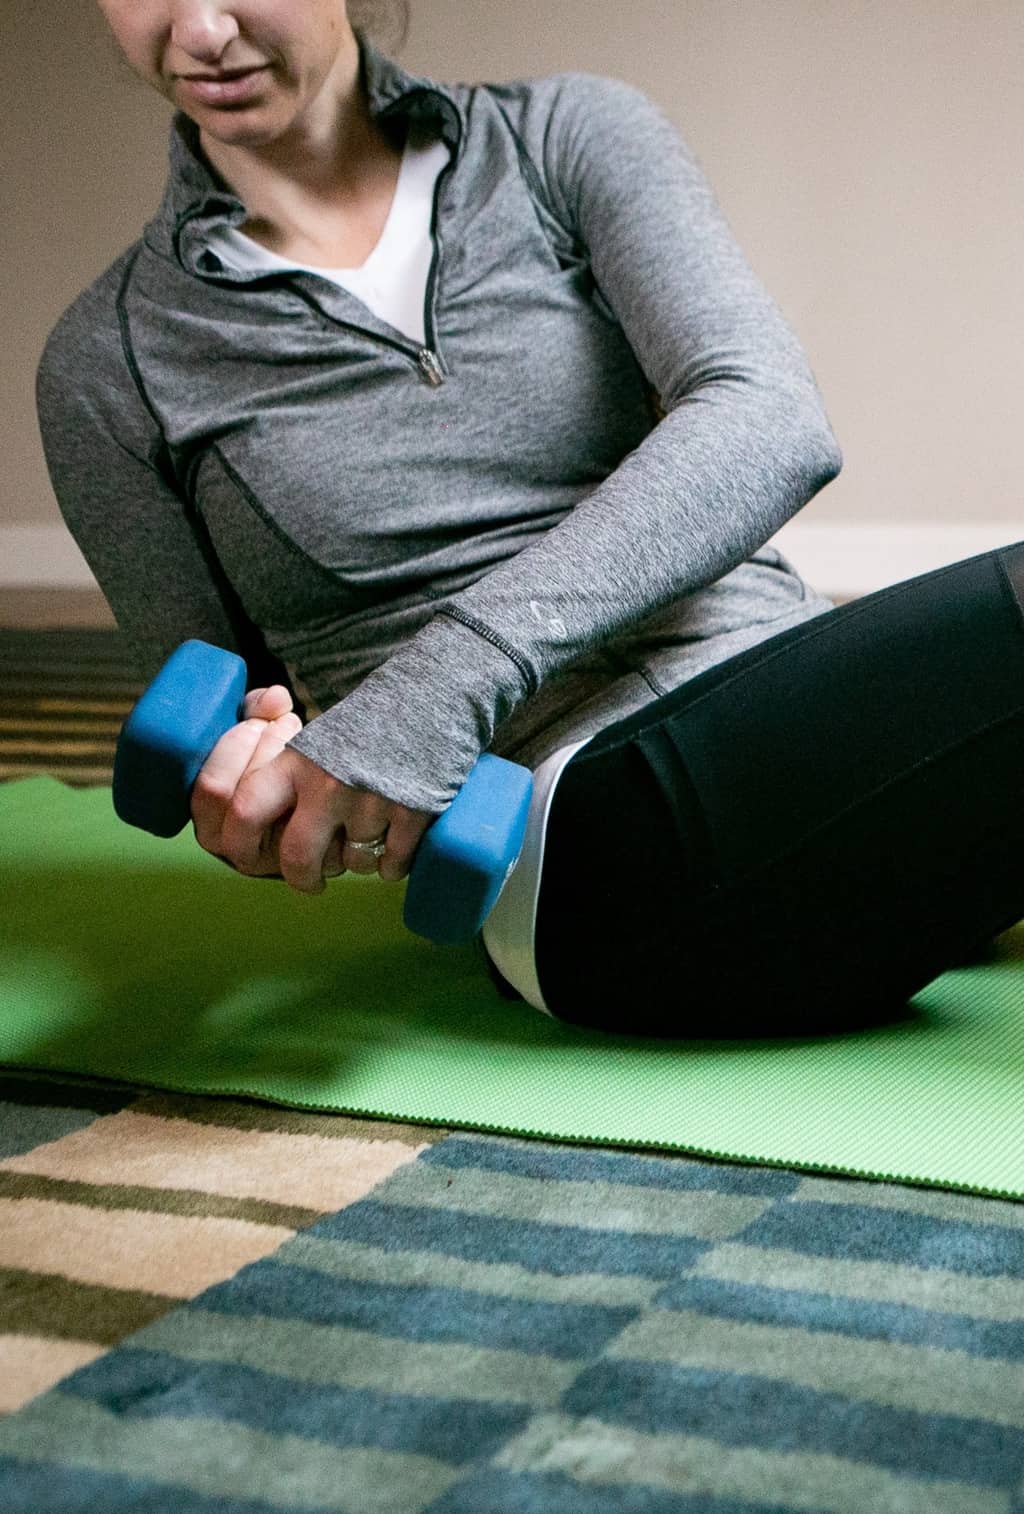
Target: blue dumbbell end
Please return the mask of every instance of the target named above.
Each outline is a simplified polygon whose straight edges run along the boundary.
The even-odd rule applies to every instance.
[[[197,775],[222,734],[241,718],[247,679],[247,665],[239,655],[194,638],[181,644],[164,664],[136,704],[122,728],[116,748],[112,789],[114,807],[119,819],[164,838],[177,835],[191,818],[190,794]]]
[[[420,843],[410,875],[405,898],[403,917],[407,929],[442,945],[460,945],[471,941],[486,920],[522,848],[532,789],[532,775],[527,768],[486,753],[480,757],[453,803],[431,826]]]

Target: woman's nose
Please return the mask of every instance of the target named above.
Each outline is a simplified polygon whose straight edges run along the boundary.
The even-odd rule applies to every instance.
[[[227,45],[238,35],[239,29],[230,0],[174,0],[171,7],[173,43],[179,50],[200,63],[211,65],[218,61]]]

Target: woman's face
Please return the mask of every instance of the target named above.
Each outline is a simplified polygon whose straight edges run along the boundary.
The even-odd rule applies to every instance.
[[[98,0],[99,7],[131,69],[216,139],[253,146],[282,135],[317,100],[334,67],[347,61],[356,44],[347,18],[346,0]],[[233,86],[216,88],[217,79],[246,70],[254,71]]]

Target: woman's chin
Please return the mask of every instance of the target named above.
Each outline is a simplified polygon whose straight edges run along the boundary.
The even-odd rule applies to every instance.
[[[278,120],[272,112],[252,110],[246,112],[211,110],[181,105],[182,109],[200,129],[201,140],[218,142],[225,146],[257,149],[276,141],[288,128],[289,122]]]
[[[264,88],[250,98],[233,103],[218,103],[196,99],[194,91],[179,83],[174,89],[171,97],[174,104],[194,121],[206,135],[217,140],[256,146],[272,140],[289,127],[288,111],[282,109],[283,101],[279,93],[275,99],[268,88]]]

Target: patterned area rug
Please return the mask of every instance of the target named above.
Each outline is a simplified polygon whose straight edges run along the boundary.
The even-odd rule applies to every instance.
[[[797,1172],[449,1132],[9,1072],[0,1086],[0,1508],[7,1514],[260,1514],[330,1510],[345,1514],[1024,1514],[1024,1205],[905,1186],[803,1176]],[[138,692],[115,632],[1,632],[0,777],[48,773],[74,784],[108,784],[117,731]]]
[[[41,630],[0,628],[0,782],[46,772],[73,786],[110,785],[118,731],[143,688],[131,666],[119,631],[83,629]]]
[[[8,1416],[0,1421],[0,1507],[8,1514],[265,1514],[269,1509],[381,1514],[742,1514],[827,1510],[842,1514],[1009,1514],[1024,1507],[1024,1205],[764,1169],[356,1122],[245,1104],[10,1079],[0,1093],[0,1374]]]

